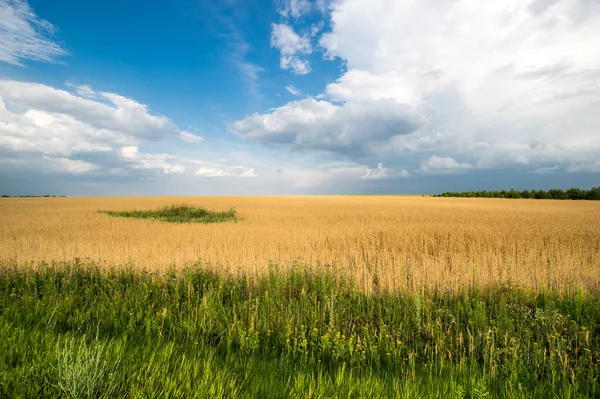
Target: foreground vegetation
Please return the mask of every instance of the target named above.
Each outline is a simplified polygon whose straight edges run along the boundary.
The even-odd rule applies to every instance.
[[[577,188],[572,188],[567,190],[557,189],[551,189],[547,191],[543,190],[528,190],[518,191],[514,189],[497,191],[486,191],[446,192],[433,196],[436,197],[452,197],[475,198],[501,198],[524,199],[543,199],[566,200],[600,200],[600,187],[595,187],[589,190]]]
[[[171,205],[155,210],[109,211],[100,211],[111,216],[145,219],[153,219],[166,222],[175,223],[216,223],[228,221],[237,220],[235,208],[231,208],[226,211],[211,211],[201,207],[196,207],[185,205]]]
[[[227,277],[196,268],[171,273],[157,274],[126,268],[106,270],[79,262],[49,266],[0,268],[0,397],[228,397],[453,397],[460,398],[519,397],[592,397],[600,395],[600,294],[577,289],[533,290],[509,285],[442,293],[433,291],[364,294],[350,281],[326,274],[295,271],[285,274],[272,270],[261,277]]]

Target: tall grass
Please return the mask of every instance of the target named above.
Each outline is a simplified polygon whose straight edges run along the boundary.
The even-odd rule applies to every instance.
[[[452,293],[425,290],[409,294],[375,293],[367,296],[353,281],[325,272],[314,273],[302,268],[286,273],[273,269],[258,277],[228,277],[197,268],[160,274],[129,268],[102,270],[91,264],[76,263],[30,268],[4,266],[0,275],[0,397],[389,397],[592,397],[600,395],[600,294],[578,290],[536,290],[505,285]]]
[[[171,205],[155,210],[143,210],[121,211],[99,211],[111,216],[144,219],[153,219],[165,222],[176,223],[216,223],[234,220],[237,220],[235,208],[231,208],[226,211],[211,211],[204,208],[185,205]]]

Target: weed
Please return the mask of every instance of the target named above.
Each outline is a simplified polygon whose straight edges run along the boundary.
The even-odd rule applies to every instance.
[[[237,221],[235,208],[224,211],[211,211],[203,208],[184,205],[170,205],[161,209],[145,211],[140,210],[126,211],[99,211],[112,216],[145,219],[152,219],[172,223],[216,223],[228,221]]]

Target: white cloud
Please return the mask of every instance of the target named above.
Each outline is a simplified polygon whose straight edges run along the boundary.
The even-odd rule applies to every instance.
[[[434,174],[449,174],[458,173],[465,170],[472,169],[473,165],[466,163],[461,163],[457,161],[451,157],[440,157],[433,155],[426,161],[421,164],[421,171],[425,173]]]
[[[92,88],[91,86],[87,85],[77,85],[67,81],[65,85],[74,89],[77,94],[82,97],[90,98],[92,99],[97,98],[97,94],[96,93]]]
[[[26,0],[0,0],[0,62],[5,62],[14,65],[22,66],[25,60],[48,62],[55,62],[56,58],[68,54],[59,44],[53,42],[50,38],[56,29],[51,23],[37,16],[29,6]]]
[[[555,165],[551,167],[542,167],[538,168],[531,172],[531,173],[538,174],[550,174],[560,170],[560,167],[557,165]]]
[[[241,166],[231,166],[220,164],[209,163],[203,162],[195,162],[200,165],[201,165],[194,174],[199,177],[212,178],[221,178],[225,177],[242,178],[253,178],[257,176],[253,168],[249,168]]]
[[[180,134],[180,139],[186,142],[191,143],[200,143],[204,140],[203,139],[202,137],[186,131],[181,131]]]
[[[94,163],[76,159],[72,159],[64,157],[54,157],[45,155],[41,157],[28,157],[28,156],[16,158],[0,158],[0,165],[4,165],[14,170],[46,175],[51,174],[57,174],[80,175],[100,170],[102,166]]]
[[[7,80],[0,80],[0,97],[6,102],[21,107],[51,114],[67,116],[74,121],[85,124],[91,128],[99,130],[105,130],[142,139],[160,139],[179,132],[174,123],[164,116],[156,116],[149,113],[147,106],[129,98],[114,93],[104,92],[99,93],[100,96],[109,101],[112,105],[90,99],[80,97],[66,91],[57,89],[42,84]]]
[[[124,170],[148,173],[181,173],[186,169],[180,160],[170,154],[141,154],[138,148],[140,143],[168,137],[179,133],[189,139],[198,140],[198,136],[179,130],[167,117],[150,115],[146,106],[131,99],[112,93],[100,92],[97,97],[105,101],[86,98],[41,84],[0,80],[0,152],[15,161],[13,166],[28,169],[37,166],[47,172],[62,173],[104,173],[108,170]],[[73,86],[77,93],[89,96],[96,93],[90,86]]]
[[[257,95],[259,94],[259,75],[264,69],[258,65],[245,61],[237,61],[236,64],[238,68],[242,74],[243,78],[246,83],[248,90],[250,94]]]
[[[47,172],[49,167],[53,172],[66,172],[72,174],[78,174],[85,173],[96,170],[101,167],[92,163],[79,160],[75,160],[67,158],[61,157],[53,157],[43,156],[44,164],[44,168]]]
[[[359,181],[365,170],[365,166],[352,162],[335,162],[333,163],[328,163],[312,165],[310,167],[302,166],[288,166],[278,171],[275,180],[284,184],[290,183],[295,187],[301,189],[313,189],[321,187],[329,187],[333,192],[337,185],[346,182],[353,184]]]
[[[282,16],[286,17],[291,17],[298,18],[305,14],[310,13],[312,6],[309,0],[283,0],[279,7],[279,12]]]
[[[70,115],[60,114],[34,109],[28,109],[22,114],[8,111],[0,97],[0,149],[12,152],[34,152],[48,155],[63,156],[81,152],[98,152],[109,151],[115,146],[136,142],[131,138],[108,130],[98,129],[76,120]]]
[[[251,169],[248,169],[239,175],[239,177],[245,177],[243,178],[253,177],[257,177],[256,172],[255,174],[254,169],[250,168]]]
[[[289,70],[298,75],[304,75],[310,73],[311,70],[309,61],[300,58],[301,55],[307,55],[312,53],[312,49],[309,37],[305,36],[300,36],[294,32],[292,27],[286,24],[272,24],[271,43],[271,47],[279,50],[281,54],[280,67],[285,70]]]
[[[320,31],[324,28],[324,22],[322,21],[318,22],[320,23],[312,24],[310,27],[310,37],[314,37],[318,35]]]
[[[377,168],[372,169],[370,168],[365,168],[365,172],[363,176],[361,178],[366,180],[373,179],[383,179],[388,177],[388,168],[385,168],[382,163],[378,163]]]
[[[283,55],[310,54],[312,50],[309,38],[305,36],[300,36],[296,34],[291,26],[284,24],[272,24],[271,47],[278,49],[281,53]]]
[[[379,163],[376,168],[365,168],[363,176],[360,177],[365,180],[375,180],[395,178],[401,178],[410,177],[411,175],[408,171],[404,170],[397,171],[393,171],[388,168],[383,166],[383,163]]]
[[[282,56],[280,60],[280,67],[285,70],[291,70],[294,74],[299,75],[305,75],[311,72],[310,62],[307,60],[303,60],[298,58],[294,56]]]
[[[545,149],[531,150],[541,159],[544,151],[556,161],[567,161],[554,148],[566,141],[571,144],[586,142],[595,136],[600,121],[597,98],[600,93],[600,53],[588,50],[600,47],[600,3],[574,0],[506,0],[491,2],[468,0],[446,3],[433,0],[418,1],[344,0],[333,3],[331,17],[332,31],[322,36],[320,42],[329,57],[341,57],[349,68],[337,81],[328,85],[325,92],[331,100],[361,102],[388,98],[417,107],[432,120],[430,139],[438,133],[433,129],[452,129],[460,133],[452,136],[461,143],[467,135],[475,141],[488,143],[488,149],[482,153],[473,149],[469,155],[488,157],[493,156],[496,162],[510,163],[528,159],[526,154],[515,158],[510,152],[511,147],[526,146],[529,139],[536,137],[548,143]],[[447,141],[448,146],[439,146],[432,150],[460,151],[459,145]],[[565,131],[569,131],[569,139],[565,141]]]
[[[185,166],[181,164],[175,156],[168,154],[161,153],[159,154],[140,154],[137,146],[125,146],[120,149],[119,154],[123,160],[129,164],[135,169],[145,170],[160,171],[166,174],[174,174],[183,173],[185,170]]]
[[[404,76],[394,73],[387,73],[379,75],[363,70],[354,69],[347,72],[335,82],[327,85],[326,90],[326,94],[331,100],[338,101],[350,101],[357,102],[374,101],[392,98],[399,102],[407,104],[419,105],[421,93],[417,93],[412,87],[412,83],[407,80]]]
[[[293,18],[298,19],[309,14],[315,10],[321,13],[325,13],[332,0],[279,0],[278,9],[279,13],[285,18]]]
[[[239,72],[247,92],[256,97],[260,97],[260,81],[259,83],[260,73],[264,70],[262,67],[247,60],[247,55],[253,49],[244,38],[234,23],[221,15],[216,18],[224,18],[225,24],[229,29],[228,37],[229,57],[229,61]],[[224,5],[222,4],[219,6],[217,1],[214,5],[218,8]]]
[[[600,149],[600,101],[600,52],[589,50],[600,47],[600,4],[596,1],[568,0],[501,0],[494,2],[463,0],[453,2],[393,0],[339,0],[327,4],[331,30],[320,37],[319,45],[327,58],[339,58],[343,71],[338,78],[326,85],[318,100],[294,101],[263,113],[250,115],[230,126],[230,130],[248,139],[261,141],[269,145],[283,143],[295,148],[323,150],[349,157],[372,155],[394,170],[399,163],[427,174],[526,165],[533,171],[552,165],[571,171],[593,171]],[[301,52],[309,53],[316,47],[310,40],[312,32],[309,27],[304,37],[286,25],[273,26],[272,42],[282,49],[282,62],[288,69]],[[414,127],[397,132],[391,122],[407,116],[407,112],[390,112],[395,107],[423,117]],[[452,159],[468,159],[469,163],[448,164],[443,168],[440,160],[429,163],[440,152]],[[378,113],[375,111],[380,101],[396,105]]]
[[[295,96],[300,96],[302,95],[302,91],[292,85],[287,85],[286,88],[287,91],[291,94]]]
[[[574,173],[578,172],[591,173],[600,173],[600,161],[596,161],[594,162],[580,163],[576,163],[572,164],[567,168],[567,172]]]
[[[120,149],[119,153],[122,157],[130,159],[134,159],[138,156],[139,150],[137,146],[125,146]]]
[[[378,148],[394,136],[411,133],[424,123],[423,118],[408,107],[391,100],[382,100],[365,104],[347,103],[340,106],[324,101],[319,101],[309,98],[291,102],[264,115],[254,114],[228,126],[231,131],[247,139],[274,144],[286,144],[296,148],[325,150],[338,153],[360,155],[374,152],[374,145]]]

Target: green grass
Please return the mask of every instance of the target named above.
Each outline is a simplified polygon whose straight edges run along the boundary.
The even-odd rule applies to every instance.
[[[101,271],[93,266],[76,263],[43,267],[35,271],[9,267],[0,268],[0,397],[138,397],[142,398],[187,397],[225,398],[388,397],[501,398],[596,397],[600,396],[600,295],[577,290],[536,292],[510,286],[451,295],[432,292],[410,295],[379,293],[365,296],[349,281],[302,272],[283,275],[275,271],[259,279],[223,277],[198,268],[162,276],[128,269]]]
[[[216,223],[230,221],[237,221],[236,211],[233,207],[225,211],[213,211],[203,208],[184,205],[170,205],[160,209],[152,210],[112,211],[99,211],[102,213],[117,217],[124,217],[144,219],[153,219],[166,222],[175,223]]]

